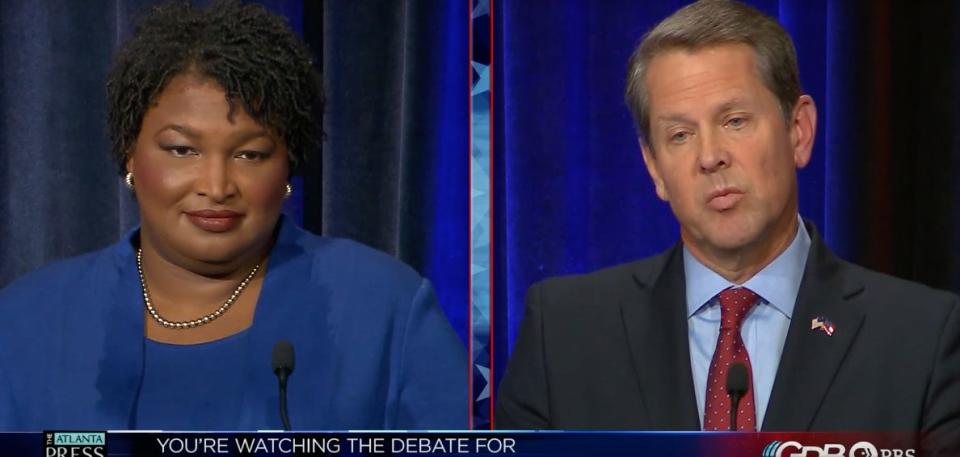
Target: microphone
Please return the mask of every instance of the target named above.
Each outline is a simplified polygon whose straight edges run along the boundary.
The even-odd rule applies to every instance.
[[[287,397],[286,393],[288,376],[293,372],[295,364],[294,350],[292,344],[284,340],[276,342],[272,352],[272,368],[279,381],[279,388],[280,416],[283,424],[284,430],[289,431],[291,430],[287,408]]]
[[[731,365],[727,374],[726,387],[728,395],[731,397],[730,426],[730,431],[737,431],[737,415],[738,405],[741,399],[748,390],[748,374],[746,366],[742,363],[738,362]]]

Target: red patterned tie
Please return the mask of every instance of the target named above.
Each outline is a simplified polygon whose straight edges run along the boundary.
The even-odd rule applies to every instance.
[[[704,423],[704,431],[730,431],[730,414],[731,400],[726,389],[727,372],[730,366],[736,362],[743,363],[746,367],[748,375],[748,389],[739,402],[737,414],[737,431],[756,431],[755,405],[753,390],[752,370],[749,357],[741,337],[741,329],[743,321],[749,311],[758,302],[758,296],[747,288],[731,288],[723,291],[718,295],[721,308],[721,323],[718,341],[712,360],[707,381],[707,390]]]

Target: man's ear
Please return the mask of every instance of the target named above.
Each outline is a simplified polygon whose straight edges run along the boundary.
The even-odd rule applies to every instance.
[[[661,200],[669,202],[669,195],[659,172],[657,160],[652,148],[647,143],[645,140],[641,139],[639,141],[644,162],[648,172],[655,186],[656,193]]]
[[[812,98],[808,95],[802,95],[798,100],[794,108],[792,115],[792,122],[788,127],[793,155],[795,163],[798,169],[805,167],[810,162],[816,132],[817,116],[817,112],[815,104]]]

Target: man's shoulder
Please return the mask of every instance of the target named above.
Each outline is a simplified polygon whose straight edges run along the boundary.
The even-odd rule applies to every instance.
[[[888,314],[896,316],[906,316],[907,314],[940,316],[944,318],[960,305],[960,297],[948,291],[937,289],[924,284],[873,270],[845,261],[841,261],[846,274],[862,287],[857,290],[863,310],[869,314]]]
[[[527,294],[537,294],[540,300],[560,304],[567,304],[575,306],[600,306],[617,305],[626,298],[645,291],[663,274],[665,265],[676,252],[676,248],[672,248],[658,254],[634,261],[611,266],[588,273],[551,277],[534,284]]]

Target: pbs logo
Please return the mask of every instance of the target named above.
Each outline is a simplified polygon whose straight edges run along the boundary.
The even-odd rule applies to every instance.
[[[863,441],[855,444],[850,448],[849,453],[849,457],[880,457],[878,450],[872,443],[867,442]]]
[[[848,453],[848,457],[915,457],[915,450],[911,449],[879,449],[872,444],[873,443],[863,441],[855,444],[851,447]]]
[[[915,449],[879,449],[871,443],[865,441],[857,442],[848,449],[844,445],[831,443],[820,446],[807,446],[795,441],[780,442],[775,441],[766,446],[762,454],[763,457],[808,457],[812,456],[825,457],[915,457]]]

